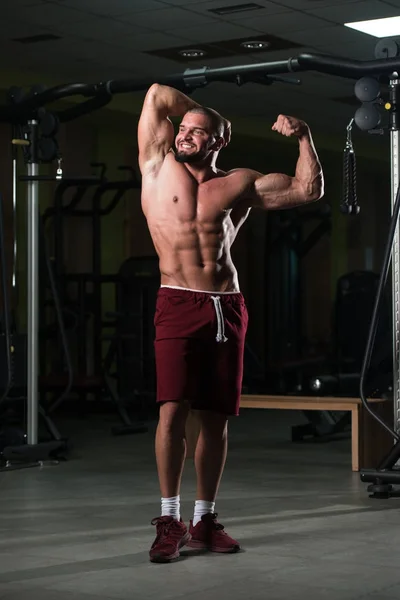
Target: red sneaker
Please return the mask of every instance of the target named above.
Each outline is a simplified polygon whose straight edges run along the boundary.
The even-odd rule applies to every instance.
[[[239,543],[227,534],[224,530],[224,526],[217,521],[217,514],[210,513],[202,516],[202,520],[195,526],[193,526],[193,520],[190,521],[189,533],[192,537],[187,546],[198,549],[207,549],[213,552],[226,553],[234,553],[239,551],[240,547]]]
[[[152,520],[151,523],[156,526],[157,535],[149,553],[151,562],[163,563],[172,561],[180,557],[179,549],[183,546],[187,544],[191,537],[185,524],[181,521],[179,521],[170,516],[164,516]]]

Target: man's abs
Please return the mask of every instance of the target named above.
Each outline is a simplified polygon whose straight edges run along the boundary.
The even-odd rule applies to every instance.
[[[231,260],[221,264],[211,262],[199,264],[195,258],[181,252],[179,256],[174,261],[168,257],[160,258],[161,285],[176,286],[194,290],[203,291],[236,292],[239,291],[239,284],[236,270]]]
[[[229,236],[225,234],[220,235],[192,232],[188,232],[186,227],[169,226],[165,223],[163,228],[153,227],[149,224],[150,231],[160,262],[161,285],[177,286],[195,290],[232,292],[239,291],[238,277],[230,255],[230,243]]]

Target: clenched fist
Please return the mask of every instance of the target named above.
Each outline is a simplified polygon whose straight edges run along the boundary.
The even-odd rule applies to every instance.
[[[279,115],[276,121],[272,127],[272,130],[277,132],[285,136],[290,137],[292,136],[301,137],[307,133],[308,133],[308,126],[305,122],[294,117],[283,115]]]

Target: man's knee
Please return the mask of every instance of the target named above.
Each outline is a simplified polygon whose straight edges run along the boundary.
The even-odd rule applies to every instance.
[[[207,437],[219,438],[227,435],[228,427],[228,417],[227,415],[211,411],[198,411],[201,425],[201,430],[203,435]]]
[[[185,426],[189,411],[189,403],[185,401],[168,401],[160,404],[159,417],[159,426],[165,430],[169,430],[175,432],[185,432]]]

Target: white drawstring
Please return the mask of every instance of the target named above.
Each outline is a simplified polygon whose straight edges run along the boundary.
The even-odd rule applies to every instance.
[[[211,296],[212,301],[213,299],[214,307],[216,312],[218,331],[217,329],[216,342],[225,342],[229,339],[225,335],[225,330],[224,319],[221,305],[220,300],[220,296]]]

